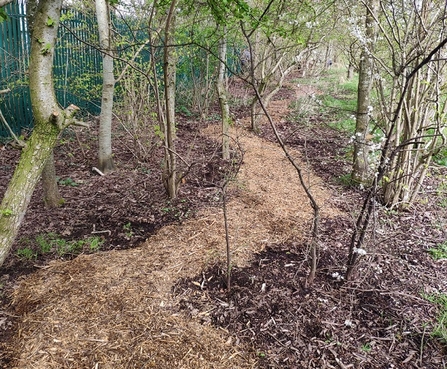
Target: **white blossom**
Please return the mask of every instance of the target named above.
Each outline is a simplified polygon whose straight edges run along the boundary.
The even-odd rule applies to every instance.
[[[336,272],[335,272],[331,274],[331,277],[336,280],[339,281],[343,280],[344,278],[340,273]]]

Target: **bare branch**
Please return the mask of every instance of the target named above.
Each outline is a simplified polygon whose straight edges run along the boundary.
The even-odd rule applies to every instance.
[[[26,146],[25,142],[17,137],[13,131],[4,117],[4,116],[1,110],[0,111],[0,119],[2,122],[6,127],[10,133],[13,138],[20,148],[24,148]]]

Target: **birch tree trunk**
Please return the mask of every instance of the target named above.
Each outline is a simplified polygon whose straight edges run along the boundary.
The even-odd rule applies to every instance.
[[[172,44],[174,38],[173,34],[175,29],[175,12],[176,0],[172,0],[166,22],[165,33],[164,58],[164,79],[165,99],[166,117],[164,129],[164,146],[165,151],[164,164],[164,172],[163,177],[168,196],[172,199],[177,196],[178,184],[175,145],[175,99],[176,77],[176,61],[175,50]]]
[[[370,179],[369,158],[369,146],[370,142],[369,125],[371,111],[370,100],[372,87],[374,63],[372,54],[373,50],[374,41],[377,31],[377,27],[375,24],[375,15],[377,11],[377,0],[369,0],[367,6],[365,30],[365,39],[360,60],[357,107],[356,124],[354,144],[354,151],[352,175],[352,179],[355,183],[362,184],[366,184]]]
[[[44,166],[50,156],[55,145],[59,134],[62,129],[73,122],[72,116],[77,108],[72,106],[63,111],[59,107],[55,96],[53,78],[52,74],[54,49],[59,21],[62,0],[40,0],[34,22],[34,28],[31,39],[31,45],[29,75],[29,80],[31,95],[31,100],[35,124],[34,129],[26,146],[23,150],[18,164],[0,205],[0,265],[2,265],[8,254],[17,235],[36,185],[39,180]]]
[[[111,139],[113,104],[115,81],[113,70],[114,66],[111,36],[111,29],[110,10],[107,0],[95,0],[98,26],[100,46],[103,51],[103,83],[98,141],[99,139],[98,166],[103,173],[112,172],[115,168],[112,153],[112,141]]]
[[[217,87],[219,102],[221,110],[222,132],[222,157],[225,161],[230,159],[229,129],[231,122],[229,107],[227,96],[226,86],[225,79],[227,51],[226,32],[226,26],[224,26],[221,38],[219,42],[219,70],[217,83]]]

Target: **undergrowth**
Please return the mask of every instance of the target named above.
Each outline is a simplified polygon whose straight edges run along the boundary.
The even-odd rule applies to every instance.
[[[79,240],[66,240],[56,233],[50,232],[37,235],[34,240],[25,240],[28,245],[17,250],[16,254],[19,258],[31,260],[36,258],[41,255],[51,254],[60,256],[71,255],[77,255],[83,252],[95,252],[99,251],[104,241],[100,236],[94,236]]]

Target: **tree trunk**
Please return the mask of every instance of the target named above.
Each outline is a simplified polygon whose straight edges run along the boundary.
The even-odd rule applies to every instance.
[[[177,196],[178,184],[175,145],[175,98],[176,76],[176,62],[175,49],[170,45],[174,39],[173,35],[175,27],[175,12],[176,0],[172,0],[168,16],[166,21],[165,34],[164,57],[164,81],[165,95],[166,123],[164,129],[165,152],[164,163],[164,183],[169,197],[172,199]]]
[[[229,110],[229,106],[227,96],[226,85],[225,81],[227,45],[226,38],[226,28],[224,25],[222,36],[220,40],[219,47],[219,71],[217,84],[217,88],[220,106],[221,110],[222,132],[222,157],[225,161],[230,159],[229,129],[231,121]]]
[[[114,66],[111,43],[110,9],[107,0],[96,0],[96,9],[100,44],[101,48],[104,52],[103,59],[103,84],[98,140],[99,138],[98,167],[104,173],[112,172],[115,168],[112,153],[112,144],[111,140],[112,124],[113,103],[115,80],[113,70]]]
[[[349,63],[347,73],[347,80],[351,80],[354,76],[354,66],[350,61]]]
[[[46,206],[51,208],[58,207],[64,204],[64,200],[60,193],[57,182],[56,172],[53,151],[52,151],[42,171],[42,175],[43,199]]]
[[[31,100],[35,123],[34,129],[24,150],[3,198],[0,208],[0,266],[5,261],[15,239],[36,185],[40,177],[44,166],[51,154],[61,130],[66,124],[66,114],[71,112],[61,110],[55,98],[53,78],[52,74],[54,49],[59,21],[62,0],[40,0],[34,22],[34,29],[31,39],[31,46],[29,74],[30,82]],[[51,26],[47,20],[52,19]]]
[[[46,206],[52,208],[61,206],[64,202],[64,200],[60,194],[57,182],[55,165],[54,160],[54,155],[53,150],[48,160],[43,169],[41,176],[41,181],[43,189],[43,200]],[[34,27],[33,28],[38,2],[37,0],[28,0],[26,4],[26,13],[28,26],[30,34],[32,34]]]
[[[358,93],[357,110],[355,136],[354,143],[354,153],[353,162],[352,179],[355,183],[362,184],[367,184],[370,178],[369,157],[369,142],[370,144],[369,124],[371,111],[370,110],[370,100],[372,85],[374,65],[372,55],[372,50],[377,27],[375,24],[375,15],[377,11],[377,0],[370,0],[367,7],[366,22],[366,28],[365,35],[366,39],[362,49],[359,72]]]

